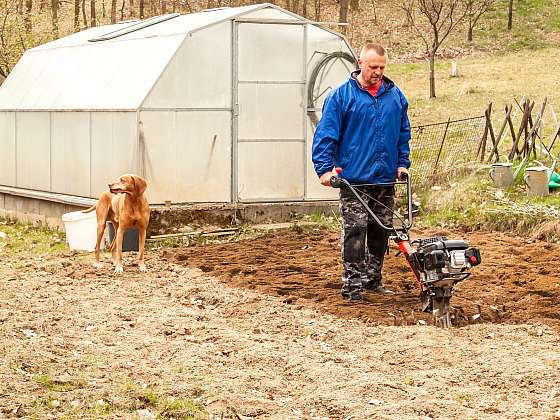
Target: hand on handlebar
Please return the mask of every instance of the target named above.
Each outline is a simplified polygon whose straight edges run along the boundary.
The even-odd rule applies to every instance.
[[[409,172],[407,168],[402,167],[398,167],[397,172],[397,177],[396,177],[398,181],[403,181],[409,176]]]
[[[322,175],[319,180],[322,185],[337,188],[337,187],[332,184],[331,179],[334,178],[338,178],[338,174],[342,173],[342,169],[337,167],[333,169],[333,170]]]

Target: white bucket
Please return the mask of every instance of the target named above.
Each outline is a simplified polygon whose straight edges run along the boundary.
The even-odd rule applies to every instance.
[[[80,211],[67,213],[62,215],[62,219],[65,227],[67,241],[71,250],[76,250],[91,251],[95,250],[97,230],[96,212],[84,213]],[[103,237],[100,245],[101,249],[104,247],[104,237]]]

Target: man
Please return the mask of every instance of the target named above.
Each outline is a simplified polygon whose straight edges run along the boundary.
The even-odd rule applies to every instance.
[[[362,48],[358,62],[359,70],[352,72],[348,80],[330,92],[323,105],[323,113],[314,135],[312,156],[316,172],[322,185],[330,186],[330,177],[338,175],[334,167],[341,168],[340,176],[353,184],[376,184],[359,187],[361,196],[386,226],[392,226],[392,211],[394,207],[394,182],[404,174],[408,174],[410,127],[407,111],[408,103],[403,93],[391,80],[384,76],[387,59],[386,51],[381,45],[370,43]],[[377,225],[348,188],[342,188],[340,192],[340,206],[343,224],[342,229],[343,244],[342,248],[343,270],[341,295],[347,300],[362,300],[364,288],[383,294],[394,294],[382,286],[381,270],[388,241],[388,232]]]

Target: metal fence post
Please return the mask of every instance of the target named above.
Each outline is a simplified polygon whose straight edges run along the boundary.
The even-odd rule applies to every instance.
[[[438,163],[439,163],[440,158],[443,147],[446,137],[449,125],[450,125],[451,118],[448,118],[448,120],[445,129],[444,135],[441,142],[436,161],[434,165],[434,169],[432,175],[433,176],[435,175]]]

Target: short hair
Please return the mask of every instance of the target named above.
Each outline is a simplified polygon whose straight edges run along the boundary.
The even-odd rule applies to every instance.
[[[383,56],[386,55],[386,51],[384,47],[378,43],[368,42],[362,48],[360,52],[360,57],[362,57],[366,52],[370,50],[374,50],[379,56]]]

